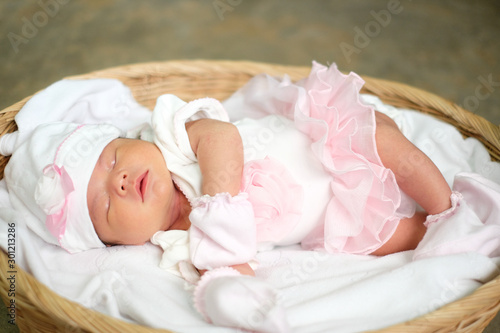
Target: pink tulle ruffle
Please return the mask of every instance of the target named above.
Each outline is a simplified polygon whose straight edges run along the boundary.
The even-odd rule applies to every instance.
[[[377,152],[375,140],[375,116],[373,108],[366,105],[360,100],[360,90],[364,82],[359,76],[353,73],[345,75],[339,71],[335,65],[327,67],[314,62],[310,75],[305,79],[294,84],[286,77],[280,81],[269,76],[257,77],[245,87],[246,101],[261,112],[282,115],[294,120],[296,127],[312,139],[311,148],[327,172],[331,174],[330,186],[333,194],[327,208],[324,224],[315,230],[302,241],[302,247],[306,249],[325,249],[329,252],[341,252],[359,254],[369,254],[386,242],[393,234],[400,220],[413,214],[411,205],[402,204],[402,196],[392,171],[384,167]]]
[[[253,207],[259,242],[277,242],[281,240],[285,230],[291,230],[298,222],[302,214],[303,196],[303,188],[293,178],[285,167],[279,162],[270,158],[251,161],[246,164],[244,170],[241,191],[248,193],[250,201]]]

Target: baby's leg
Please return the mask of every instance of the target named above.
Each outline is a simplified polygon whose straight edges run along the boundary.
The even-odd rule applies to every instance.
[[[426,228],[423,223],[427,214],[438,214],[451,207],[450,197],[451,190],[441,173],[432,161],[403,135],[393,120],[384,114],[375,111],[377,125],[376,132],[376,140],[378,152],[383,164],[394,172],[399,187],[422,207],[427,213],[417,213],[413,217],[401,220],[393,237],[386,244],[371,254],[378,255],[384,255],[416,248],[426,232]]]
[[[411,197],[429,214],[438,214],[451,207],[450,197],[452,192],[446,181],[437,167],[428,157],[408,140],[400,131],[394,121],[384,114],[375,111],[377,124],[376,131],[376,141],[378,152],[384,166],[392,170],[395,175],[397,183],[402,190]]]
[[[382,247],[371,253],[373,255],[382,256],[403,251],[411,250],[415,249],[424,236],[427,229],[424,225],[427,213],[423,212],[417,212],[413,217],[401,220],[394,234]]]

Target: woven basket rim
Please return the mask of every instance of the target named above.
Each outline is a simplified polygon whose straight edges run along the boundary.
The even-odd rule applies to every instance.
[[[310,70],[310,66],[294,66],[247,61],[217,60],[200,60],[176,60],[133,64],[108,68],[84,74],[67,77],[67,79],[82,79],[103,77],[119,79],[130,87],[138,82],[142,84],[150,82],[152,87],[165,78],[176,78],[190,75],[207,77],[215,73],[222,72],[235,81],[263,73],[280,76],[286,73],[295,81],[306,76]],[[438,96],[420,89],[404,84],[370,77],[362,76],[366,83],[362,91],[379,96],[384,102],[399,107],[411,108],[423,112],[428,113],[457,127],[464,136],[474,136],[485,144],[494,160],[500,160],[500,129],[483,118],[468,111]],[[470,295],[428,314],[407,322],[395,325],[376,332],[392,332],[435,331],[441,327],[448,328],[450,333],[461,325],[464,332],[468,329],[474,330],[484,328],[500,308],[500,274],[496,278],[480,287]],[[126,323],[83,307],[71,301],[64,299],[43,285],[32,276],[22,269],[18,268],[19,281],[23,281],[28,287],[24,292],[26,312],[39,310],[35,305],[51,303],[45,315],[49,315],[61,322],[67,321],[66,327],[76,326],[91,331],[106,327],[110,329],[119,327],[125,332],[169,332],[164,330],[156,330]],[[0,111],[0,135],[15,130],[12,114],[18,111],[32,96],[28,96],[20,101]],[[0,265],[3,269],[0,273],[1,294],[4,301],[8,299],[7,262],[7,253],[0,251]],[[137,90],[134,94],[140,103],[142,98],[150,103],[147,93]],[[90,318],[97,318],[97,325],[81,317],[90,314]],[[467,322],[468,314],[479,316]],[[35,288],[40,294],[29,292]],[[76,309],[77,316],[68,307]],[[432,325],[436,320],[441,326]],[[0,167],[3,172],[4,164]]]

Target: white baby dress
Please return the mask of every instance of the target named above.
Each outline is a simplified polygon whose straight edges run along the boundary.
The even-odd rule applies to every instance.
[[[311,73],[306,79],[293,84],[287,77],[281,80],[265,75],[255,77],[241,91],[253,117],[245,118],[245,110],[233,110],[243,117],[232,122],[238,128],[244,144],[245,163],[241,191],[247,194],[254,210],[257,242],[260,249],[278,245],[300,244],[305,249],[320,249],[335,253],[367,254],[377,249],[391,237],[401,218],[413,216],[415,204],[400,191],[392,171],[384,167],[376,151],[374,109],[360,101],[359,92],[364,82],[357,74],[343,75],[334,65],[327,67],[314,63]],[[225,109],[218,101],[206,98],[187,103],[172,95],[160,96],[154,111],[152,120],[156,143],[162,152],[175,183],[191,202],[201,196],[201,173],[185,129],[186,122],[202,118],[230,121],[233,111]]]

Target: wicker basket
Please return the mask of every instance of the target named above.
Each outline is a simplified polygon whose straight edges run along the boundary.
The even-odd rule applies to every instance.
[[[157,97],[164,93],[173,93],[186,100],[208,96],[220,99],[226,98],[255,75],[263,72],[280,76],[286,73],[294,80],[302,78],[308,75],[310,68],[248,62],[224,61],[175,61],[141,64],[112,68],[70,78],[75,79],[100,78],[116,78],[129,86],[138,102],[150,108],[154,106]],[[68,331],[73,332],[168,332],[127,323],[88,309],[57,295],[19,267],[9,267],[7,254],[0,250],[0,292],[5,303],[9,303],[9,271],[15,271],[15,287],[16,321],[21,331],[48,332]],[[498,161],[500,157],[500,129],[486,120],[463,109],[433,94],[402,84],[365,77],[366,83],[362,92],[378,95],[384,102],[393,106],[413,109],[430,114],[455,126],[464,136],[477,138],[486,146],[493,160]],[[494,317],[500,308],[500,275],[483,286],[470,295],[419,318],[381,330],[380,332],[481,332]],[[14,116],[30,97],[23,100],[1,111],[0,116],[0,134],[15,131]],[[7,158],[0,157],[0,177],[2,177]]]

